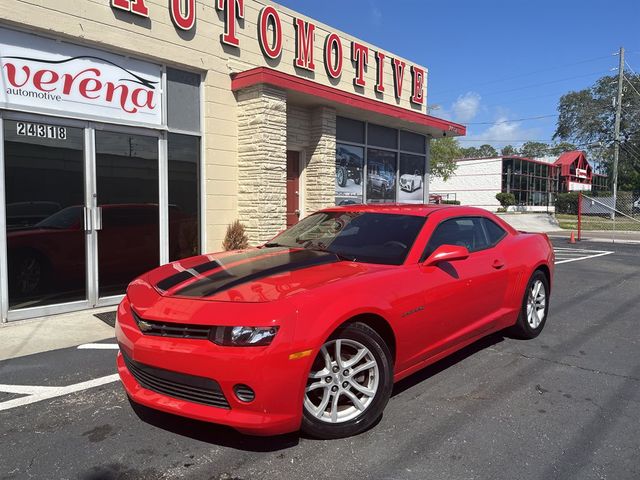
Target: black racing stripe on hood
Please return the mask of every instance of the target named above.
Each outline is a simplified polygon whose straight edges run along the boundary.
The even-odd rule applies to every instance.
[[[208,261],[172,275],[161,281],[156,284],[156,288],[165,292],[188,280],[211,270],[222,267],[225,265],[249,259],[269,253],[288,250],[286,248],[268,249],[270,250],[259,249],[251,250],[246,252],[233,255],[220,259],[216,259]]]
[[[275,255],[263,258],[259,258],[254,261],[223,269],[203,279],[193,283],[177,291],[175,295],[201,298],[210,296],[235,287],[242,284],[275,275],[320,265],[340,262],[339,257],[332,253],[303,249],[301,250],[292,250],[285,254]]]

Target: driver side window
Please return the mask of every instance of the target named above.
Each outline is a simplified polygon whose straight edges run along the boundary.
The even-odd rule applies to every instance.
[[[482,219],[478,217],[459,217],[446,220],[439,225],[433,233],[428,243],[422,258],[425,259],[435,251],[440,245],[456,245],[466,247],[470,253],[488,248],[490,246],[482,226]]]

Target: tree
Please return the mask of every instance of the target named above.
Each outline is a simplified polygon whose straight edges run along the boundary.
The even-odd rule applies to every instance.
[[[573,151],[577,150],[577,148],[574,144],[567,142],[560,142],[551,146],[548,151],[548,155],[559,156],[566,152]]]
[[[498,153],[494,147],[488,144],[484,144],[479,147],[479,153],[480,153],[479,157],[497,157]]]
[[[480,153],[480,149],[476,147],[470,147],[466,148],[461,148],[461,158],[477,158],[481,156]]]
[[[439,177],[446,181],[455,171],[457,167],[456,159],[462,158],[461,149],[457,140],[452,137],[445,137],[431,140],[430,153],[430,175],[434,177]]]
[[[605,76],[596,81],[592,87],[580,91],[567,93],[561,97],[558,106],[559,117],[554,138],[564,141],[570,141],[576,144],[585,145],[590,160],[601,161],[608,175],[612,177],[614,141],[615,100],[617,93],[617,76]],[[618,174],[619,190],[640,190],[640,93],[640,75],[625,73],[626,80],[622,104],[622,111],[620,131],[620,150]]]
[[[502,156],[511,156],[518,155],[518,151],[514,146],[510,145],[507,145],[502,148],[501,153]]]
[[[547,155],[549,150],[549,145],[545,143],[541,142],[530,141],[523,144],[522,148],[520,149],[520,153],[522,156],[532,158],[537,157],[541,157]]]

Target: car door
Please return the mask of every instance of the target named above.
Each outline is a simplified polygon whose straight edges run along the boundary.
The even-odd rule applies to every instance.
[[[440,246],[447,244],[464,246],[471,252],[467,259],[430,266],[421,266],[424,279],[424,294],[425,315],[429,324],[431,341],[421,356],[429,357],[490,330],[501,315],[501,311],[508,285],[508,268],[498,246],[501,238],[496,241],[497,236],[489,237],[484,217],[454,217],[442,221],[434,231],[423,255],[424,260]]]

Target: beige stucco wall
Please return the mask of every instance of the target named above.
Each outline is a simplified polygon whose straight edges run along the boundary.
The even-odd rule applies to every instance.
[[[231,74],[260,66],[267,66],[323,84],[412,110],[417,109],[409,102],[411,83],[410,61],[404,76],[404,98],[398,102],[393,95],[393,77],[390,60],[394,55],[386,51],[385,95],[375,94],[376,64],[372,50],[365,76],[367,84],[364,90],[354,90],[353,83],[355,70],[350,58],[352,37],[316,22],[315,53],[316,72],[302,71],[294,67],[295,35],[293,15],[308,19],[274,3],[282,21],[284,50],[280,60],[267,62],[260,49],[256,31],[259,11],[265,5],[274,4],[263,0],[245,0],[244,28],[238,27],[239,48],[223,46],[219,39],[224,29],[224,15],[215,10],[213,0],[196,0],[197,19],[195,28],[188,32],[181,31],[172,24],[167,0],[145,0],[149,10],[149,19],[113,9],[109,0],[2,0],[0,4],[0,24],[25,30],[158,63],[202,73],[204,77],[203,104],[203,134],[205,175],[206,251],[214,251],[220,248],[227,225],[238,217],[251,215],[247,209],[243,213],[239,203],[248,200],[241,193],[239,162],[239,107],[237,98],[231,90]],[[331,203],[333,195],[335,142],[335,110],[291,107],[289,126],[297,125],[283,145],[276,143],[272,147],[305,150],[309,169],[303,176],[308,197],[304,199],[305,211]],[[337,32],[343,41],[344,69],[340,81],[330,82],[325,72],[323,61],[324,40],[329,31]],[[271,215],[280,214],[282,197],[271,208]],[[426,111],[426,101],[421,110]],[[277,189],[283,186],[276,182]],[[267,229],[270,234],[274,226]]]

